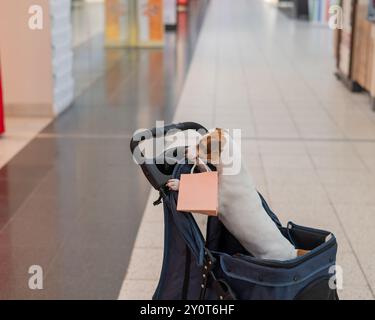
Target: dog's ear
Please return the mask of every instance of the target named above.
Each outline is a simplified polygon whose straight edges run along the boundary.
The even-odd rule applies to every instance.
[[[224,130],[220,128],[216,128],[210,135],[211,139],[211,148],[215,151],[219,151],[217,152],[221,153],[226,143],[226,139],[224,134]]]
[[[225,134],[226,130],[220,128],[216,128],[214,131],[215,138],[219,141],[220,145],[220,151],[222,151],[224,146],[227,141],[226,142]]]
[[[225,137],[224,130],[220,129],[221,128],[216,128],[216,129],[204,136],[200,141],[198,148],[199,157],[206,160],[208,163],[217,164],[220,162],[220,157],[224,147],[227,141]]]

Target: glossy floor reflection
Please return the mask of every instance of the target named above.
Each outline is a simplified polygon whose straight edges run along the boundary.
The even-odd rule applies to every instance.
[[[5,166],[0,171],[0,299],[54,298],[61,299],[112,299],[117,298],[127,267],[150,187],[132,160],[129,149],[130,137],[135,129],[154,126],[156,120],[171,121],[191,58],[205,9],[205,1],[191,1],[190,12],[181,14],[181,28],[176,32],[168,32],[165,50],[140,50],[102,49],[102,37],[95,37],[75,49],[75,77],[81,94],[75,99],[73,106],[52,123]],[[44,272],[44,289],[35,291],[28,288],[29,270],[30,265],[40,265]]]

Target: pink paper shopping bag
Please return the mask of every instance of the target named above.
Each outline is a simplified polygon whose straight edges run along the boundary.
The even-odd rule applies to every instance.
[[[182,174],[180,178],[179,194],[177,204],[177,210],[187,212],[199,213],[213,216],[217,216],[218,212],[218,173],[216,172],[207,171],[202,173]]]

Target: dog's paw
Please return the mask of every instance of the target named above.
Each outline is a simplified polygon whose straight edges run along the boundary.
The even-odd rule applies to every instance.
[[[172,179],[168,180],[168,181],[166,185],[170,190],[177,191],[179,190],[179,180],[177,179]]]

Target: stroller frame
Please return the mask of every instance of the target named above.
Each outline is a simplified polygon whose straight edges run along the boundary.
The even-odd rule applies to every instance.
[[[261,260],[253,257],[224,226],[217,217],[208,217],[206,240],[203,236],[192,214],[178,212],[176,206],[178,192],[166,190],[165,183],[171,178],[177,178],[184,173],[190,173],[192,165],[184,163],[181,158],[160,166],[159,157],[167,158],[172,154],[176,154],[175,150],[167,150],[151,162],[140,164],[143,173],[154,188],[159,191],[160,197],[153,205],[164,203],[164,249],[163,264],[159,282],[152,299],[213,300],[268,300],[272,299],[303,300],[339,300],[335,286],[335,268],[337,248],[336,238],[331,232],[297,225],[290,222],[284,228],[263,197],[259,194],[264,208],[284,236],[297,248],[308,250],[307,254],[288,261]],[[153,138],[164,136],[171,130],[192,130],[208,132],[202,125],[192,122],[187,122],[151,129],[146,132],[141,132],[134,136],[130,144],[131,151],[136,160],[143,155],[139,148],[139,143],[149,137]]]

